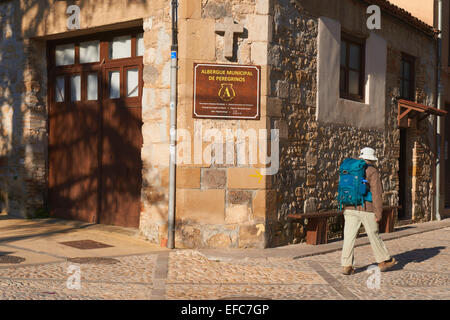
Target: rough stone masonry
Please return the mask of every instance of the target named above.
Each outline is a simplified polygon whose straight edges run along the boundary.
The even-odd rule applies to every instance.
[[[0,211],[8,212],[10,215],[22,217],[32,216],[36,211],[44,206],[46,201],[47,170],[46,165],[47,150],[46,107],[46,83],[45,44],[39,41],[22,38],[22,24],[20,4],[16,1],[8,1],[0,4],[0,149]]]
[[[304,226],[291,223],[285,217],[291,213],[337,209],[336,201],[339,165],[345,157],[356,157],[363,146],[370,146],[377,150],[384,191],[383,198],[385,205],[399,205],[399,163],[400,133],[397,123],[397,101],[400,95],[401,52],[409,52],[416,57],[416,97],[418,102],[429,105],[434,101],[435,69],[434,40],[404,24],[398,23],[383,15],[383,27],[379,33],[387,42],[387,59],[385,123],[382,129],[360,128],[344,123],[325,123],[316,121],[316,93],[322,89],[317,87],[317,54],[318,21],[321,16],[330,17],[340,22],[343,30],[365,37],[369,35],[365,22],[365,7],[362,2],[342,1],[330,7],[327,1],[281,1],[274,1],[273,13],[274,17],[273,40],[270,44],[268,55],[270,70],[270,94],[269,101],[281,109],[277,119],[273,119],[273,125],[285,129],[286,133],[280,149],[280,171],[274,178],[273,183],[277,199],[277,220],[269,222],[267,235],[269,246],[302,241],[304,234]],[[432,135],[433,123],[428,119],[419,123],[418,129],[408,129],[408,149],[412,150],[408,163],[409,167],[421,168],[420,172],[414,172],[405,189],[411,190],[409,202],[413,205],[408,208],[414,221],[429,220],[432,209],[433,190],[432,183],[432,166],[433,152]],[[335,231],[342,231],[336,226],[337,220],[329,225],[332,237]],[[369,113],[361,117],[371,117]]]
[[[186,130],[194,140],[196,124],[201,123],[202,130],[215,129],[219,130],[278,129],[280,134],[280,170],[275,176],[264,176],[261,182],[252,177],[261,165],[239,164],[236,159],[230,164],[216,163],[216,151],[221,149],[212,141],[204,141],[203,150],[207,150],[212,161],[199,164],[181,164],[177,168],[176,225],[176,247],[202,247],[228,248],[271,247],[304,241],[304,224],[291,223],[286,218],[287,214],[336,209],[338,167],[343,158],[357,155],[362,145],[376,148],[383,182],[385,204],[397,205],[399,200],[399,166],[400,132],[397,123],[397,102],[400,90],[401,52],[407,52],[416,57],[416,101],[431,106],[435,100],[435,44],[432,38],[421,31],[391,16],[383,15],[382,29],[375,33],[386,42],[385,104],[380,127],[360,126],[344,121],[318,120],[319,108],[317,98],[323,88],[318,85],[320,23],[324,18],[331,19],[345,31],[367,38],[372,35],[366,27],[366,5],[364,1],[288,0],[179,0],[178,128]],[[48,159],[47,142],[47,83],[45,42],[35,38],[65,34],[66,29],[65,1],[55,2],[51,8],[42,1],[37,2],[44,19],[33,19],[33,8],[22,5],[24,1],[7,1],[0,5],[0,209],[12,215],[26,217],[47,206]],[[118,0],[113,7],[106,8],[103,2],[81,4],[81,28],[87,30],[142,19],[145,50],[144,58],[142,116],[142,179],[140,231],[149,241],[160,243],[167,239],[169,132],[170,67],[171,22],[169,1],[152,1],[151,8],[137,1],[131,5]],[[261,120],[230,120],[192,119],[193,63],[225,63],[261,66]],[[429,118],[419,122],[417,129],[407,129],[408,167],[411,173],[407,185],[410,217],[415,221],[429,220],[432,211],[433,119]],[[222,31],[215,28],[232,20],[238,32],[234,34],[231,53]],[[338,221],[332,221],[329,227],[333,234],[339,231]],[[354,117],[368,116],[355,113]],[[270,150],[269,136],[266,148]]]

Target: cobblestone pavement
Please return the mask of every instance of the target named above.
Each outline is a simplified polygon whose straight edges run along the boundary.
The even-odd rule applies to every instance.
[[[450,299],[450,227],[409,236],[385,242],[389,251],[399,262],[391,272],[381,273],[379,289],[368,289],[367,280],[374,275],[367,272],[367,268],[374,264],[372,252],[369,245],[355,248],[356,275],[348,276],[341,275],[340,258],[340,251],[297,259],[292,256],[281,257],[239,258],[214,258],[195,250],[181,250],[111,257],[111,259],[87,261],[75,259],[79,264],[65,260],[42,264],[8,264],[0,263],[0,299],[228,299],[232,298],[241,299],[247,298],[260,299],[296,299],[300,300],[317,299],[441,299]],[[81,286],[79,290],[67,289],[67,282],[70,276],[68,269],[70,265],[80,266]]]

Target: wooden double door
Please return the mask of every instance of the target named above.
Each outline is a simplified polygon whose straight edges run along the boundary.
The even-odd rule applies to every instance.
[[[49,56],[48,60],[49,122],[49,205],[52,216],[89,222],[137,228],[139,226],[142,177],[141,149],[143,140],[141,131],[142,123],[142,56],[138,56],[139,30],[131,30],[124,34],[111,34],[52,43],[48,47]],[[111,46],[122,52],[111,55]]]

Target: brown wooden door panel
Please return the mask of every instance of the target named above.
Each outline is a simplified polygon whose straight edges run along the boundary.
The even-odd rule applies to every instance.
[[[142,180],[141,171],[142,167],[141,162],[141,153],[142,139],[141,128],[142,124],[141,117],[141,108],[128,108],[122,101],[108,102],[104,108],[103,117],[103,137],[102,160],[102,208],[99,222],[103,224],[109,224],[121,226],[139,227],[140,203],[140,197]]]
[[[132,34],[132,57],[128,58],[112,60],[108,58],[108,43],[116,33],[100,34],[100,58],[98,63],[80,64],[80,43],[88,38],[72,39],[49,43],[49,118],[49,199],[52,215],[63,218],[137,228],[139,224],[141,183],[142,185],[141,168],[142,125],[141,114],[142,86],[142,57],[136,57],[136,44],[135,35],[143,30],[125,30],[123,34]],[[75,42],[75,64],[55,67],[54,57],[56,44]],[[134,68],[139,70],[139,88],[137,96],[126,98],[126,69]],[[120,70],[120,99],[109,99],[108,78],[110,70]],[[81,75],[81,101],[71,102],[71,85],[70,80],[72,75]],[[97,100],[89,101],[87,76],[97,72],[98,95]],[[65,76],[64,102],[56,103],[56,94],[55,85],[57,76]],[[96,37],[88,36],[92,40]]]
[[[51,170],[50,194],[52,207],[56,210],[54,214],[59,217],[90,222],[95,222],[97,211],[97,206],[99,170],[98,160],[99,126],[99,104],[65,103],[54,107],[60,109],[50,115],[50,138],[49,159]]]
[[[74,113],[74,134],[72,162],[73,183],[71,189],[70,197],[72,201],[72,206],[83,221],[95,222],[97,214],[98,186],[99,173],[98,152],[98,146],[100,133],[99,130],[99,104],[85,104],[81,103],[76,105],[78,111]],[[87,216],[91,220],[86,220]]]

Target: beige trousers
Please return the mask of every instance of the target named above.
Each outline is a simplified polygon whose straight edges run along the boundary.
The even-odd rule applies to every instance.
[[[377,264],[387,260],[391,258],[384,244],[379,235],[378,223],[376,221],[375,213],[355,210],[347,210],[344,211],[345,224],[344,229],[344,240],[341,259],[341,265],[345,267],[354,265],[354,247],[358,231],[362,223],[368,236]]]

